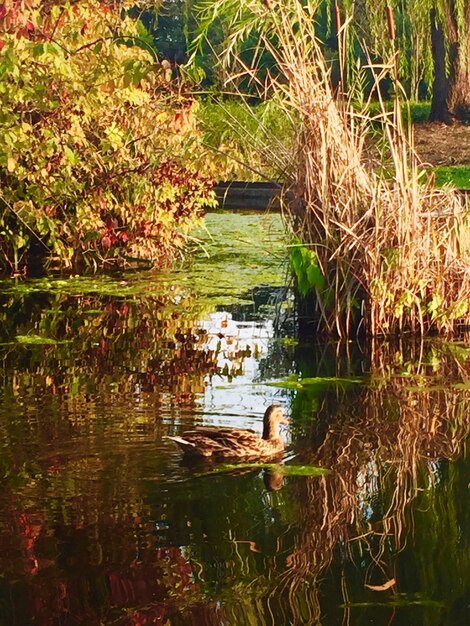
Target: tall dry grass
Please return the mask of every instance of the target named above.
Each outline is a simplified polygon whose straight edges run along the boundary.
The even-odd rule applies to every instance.
[[[375,88],[369,96],[381,98],[378,86],[385,76],[391,75],[395,83],[396,98],[394,110],[370,116],[367,98],[361,108],[357,108],[358,85],[349,85],[345,93],[333,92],[330,68],[316,35],[316,16],[320,4],[318,0],[243,1],[217,0],[207,4],[205,16],[222,16],[227,34],[224,50],[220,53],[232,94],[241,79],[247,79],[260,95],[281,98],[288,115],[297,122],[297,138],[290,170],[285,171],[284,215],[295,240],[308,249],[308,266],[294,268],[304,273],[303,284],[311,276],[310,292],[314,294],[315,311],[311,311],[316,333],[347,336],[363,332],[370,335],[441,332],[451,334],[470,323],[470,233],[467,207],[463,198],[452,190],[435,188],[432,178],[423,178],[414,148],[412,128],[404,124],[400,112],[399,85],[396,79],[396,59],[392,53],[390,63],[367,67],[375,77]],[[249,65],[240,51],[240,44],[249,37],[258,39]],[[345,58],[348,21],[344,22],[338,34],[340,57]],[[273,71],[260,73],[258,65],[263,53],[272,55]]]

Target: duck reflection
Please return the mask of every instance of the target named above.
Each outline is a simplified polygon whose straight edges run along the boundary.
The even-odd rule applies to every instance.
[[[284,481],[285,477],[283,473],[279,471],[272,469],[265,469],[263,472],[263,480],[265,487],[267,491],[272,492],[278,491],[282,489],[284,485]]]

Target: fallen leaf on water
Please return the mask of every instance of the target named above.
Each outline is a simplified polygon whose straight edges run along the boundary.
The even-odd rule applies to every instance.
[[[396,584],[396,580],[393,578],[386,582],[382,585],[377,586],[365,584],[365,587],[373,591],[384,591],[388,589]]]

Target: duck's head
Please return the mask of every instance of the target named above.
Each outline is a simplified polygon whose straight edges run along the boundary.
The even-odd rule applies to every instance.
[[[282,424],[288,425],[290,423],[285,415],[283,408],[279,405],[271,405],[266,409],[263,420],[263,439],[279,439],[279,425]]]

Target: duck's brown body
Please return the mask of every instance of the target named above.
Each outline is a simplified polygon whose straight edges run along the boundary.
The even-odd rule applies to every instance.
[[[236,459],[248,461],[257,460],[268,460],[281,455],[284,449],[284,442],[279,433],[279,425],[288,423],[280,406],[272,405],[266,411],[264,418],[264,426],[262,438],[253,430],[225,427],[212,427],[208,426],[198,427],[193,430],[184,432],[181,436],[169,437],[182,448],[186,456],[203,459],[224,460]]]

